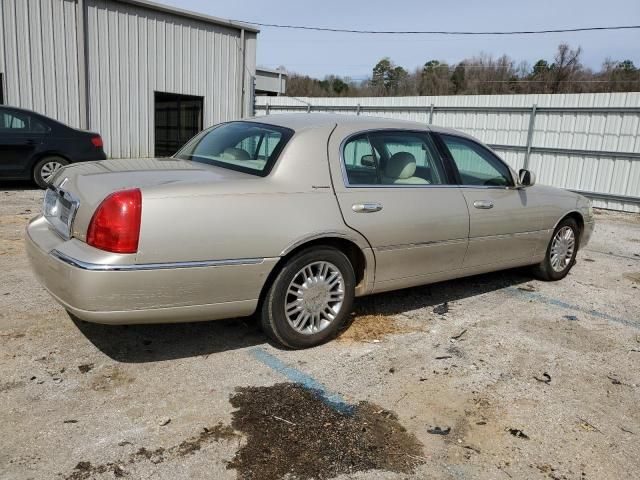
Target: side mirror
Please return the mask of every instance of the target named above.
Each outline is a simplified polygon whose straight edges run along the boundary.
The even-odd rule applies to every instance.
[[[360,161],[362,166],[375,168],[375,161],[373,155],[369,154],[368,155],[364,155],[362,156]]]
[[[536,178],[534,173],[528,170],[524,169],[520,169],[518,175],[520,185],[526,187],[532,186],[536,183]]]

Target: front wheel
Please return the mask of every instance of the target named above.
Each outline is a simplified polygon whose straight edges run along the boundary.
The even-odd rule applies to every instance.
[[[262,303],[261,316],[262,328],[269,337],[287,347],[298,349],[316,346],[333,338],[351,311],[353,303],[355,284],[355,276],[353,268],[347,256],[339,250],[329,247],[319,247],[303,251],[291,258],[280,271],[270,286]]]
[[[560,280],[566,276],[575,263],[576,254],[578,249],[579,229],[576,221],[570,218],[566,218],[558,224],[549,243],[544,260],[538,265],[534,267],[534,274],[539,278],[543,280]]]
[[[49,184],[57,172],[64,166],[69,164],[69,162],[63,158],[55,156],[49,156],[38,161],[33,170],[33,179],[40,188],[46,189]]]

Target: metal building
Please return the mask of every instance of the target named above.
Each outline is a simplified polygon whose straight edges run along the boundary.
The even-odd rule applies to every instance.
[[[143,0],[0,0],[0,102],[36,111],[73,126],[99,132],[103,137],[109,157],[146,157],[169,154],[197,131],[215,123],[252,114],[257,29],[247,25],[182,10]]]
[[[256,70],[255,87],[255,95],[278,96],[286,94],[286,84],[288,76],[285,70],[279,69],[269,69],[262,67],[258,67]]]

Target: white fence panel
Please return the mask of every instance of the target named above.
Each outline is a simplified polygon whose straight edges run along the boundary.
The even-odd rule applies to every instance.
[[[474,136],[493,147],[514,169],[529,168],[536,173],[539,182],[581,192],[592,198],[596,207],[640,213],[640,91],[630,93],[498,95],[423,97],[370,97],[330,98],[256,97],[256,115],[292,112],[328,112],[377,116],[407,120],[457,129]]]

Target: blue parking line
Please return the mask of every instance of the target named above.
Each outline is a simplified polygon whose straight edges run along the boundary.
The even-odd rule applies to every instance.
[[[562,308],[579,312],[634,328],[640,329],[640,320],[633,320],[617,317],[594,309],[590,309],[568,303],[562,300],[551,297],[540,293],[524,291],[520,290],[515,287],[508,287],[503,290],[512,295],[522,297],[545,304]]]
[[[299,384],[316,395],[323,401],[340,413],[350,415],[354,410],[354,406],[350,404],[338,394],[332,393],[322,384],[307,374],[297,369],[286,364],[276,357],[270,354],[261,348],[254,348],[248,352],[256,359],[267,366],[281,374],[293,382]]]

